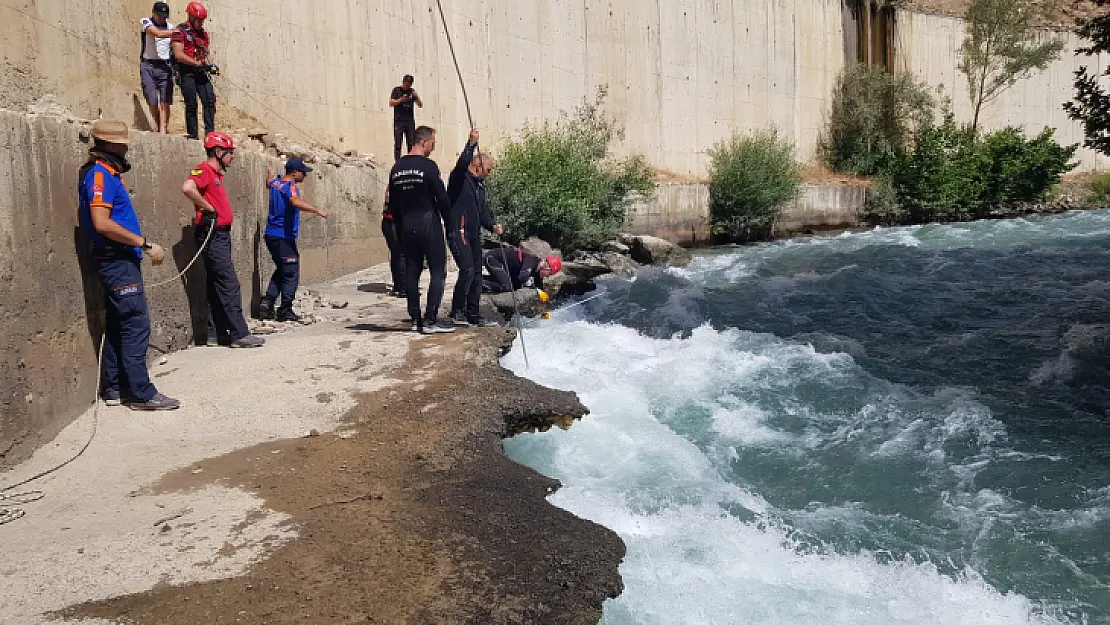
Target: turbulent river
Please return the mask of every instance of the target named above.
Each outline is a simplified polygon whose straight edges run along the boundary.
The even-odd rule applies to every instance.
[[[1110,623],[1110,211],[1017,220],[890,229],[706,252],[685,269],[644,271],[635,281],[607,281],[601,296],[527,329],[528,368],[518,341],[505,366],[540,383],[577,392],[592,414],[569,430],[523,435],[505,443],[510,456],[564,483],[551,502],[618,532],[629,548],[621,568],[626,590],[607,604],[602,624],[883,624]]]

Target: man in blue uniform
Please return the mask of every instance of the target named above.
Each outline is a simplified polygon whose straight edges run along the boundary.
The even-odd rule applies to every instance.
[[[264,239],[276,267],[265,295],[261,301],[259,318],[281,321],[301,321],[292,308],[299,282],[299,253],[296,241],[299,233],[300,211],[306,211],[327,218],[326,212],[303,200],[299,185],[312,170],[298,157],[288,159],[285,167],[286,175],[280,178],[268,177],[269,197],[269,214]],[[274,307],[279,295],[281,303],[275,312]]]
[[[90,243],[97,272],[105,290],[105,326],[103,346],[103,399],[110,405],[125,403],[133,410],[172,410],[180,407],[180,402],[158,392],[150,380],[146,360],[151,329],[140,264],[145,254],[157,265],[163,262],[165,254],[160,245],[149,243],[142,234],[140,224],[121,176],[131,168],[126,158],[129,142],[129,129],[123,122],[97,121],[92,128],[93,146],[89,152],[89,160],[81,169],[79,175],[79,212],[80,224]]]

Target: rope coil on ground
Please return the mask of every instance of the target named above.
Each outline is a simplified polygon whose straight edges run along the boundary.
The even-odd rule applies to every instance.
[[[56,472],[73,462],[83,455],[91,445],[98,431],[99,411],[101,404],[101,383],[103,379],[103,352],[107,334],[102,334],[99,347],[96,390],[91,431],[85,443],[75,454],[65,461],[55,466],[16,483],[0,488],[0,526],[25,517],[25,512],[21,506],[43,499],[45,495],[44,491],[34,490],[12,493],[13,490]],[[160,287],[183,278],[201,256],[203,251],[207,246],[215,229],[214,225],[209,228],[205,239],[190,262],[172,278],[149,285],[147,289]]]

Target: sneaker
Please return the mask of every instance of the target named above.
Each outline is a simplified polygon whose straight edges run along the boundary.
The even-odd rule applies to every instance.
[[[440,322],[433,322],[431,323],[425,323],[421,329],[421,333],[427,335],[435,334],[454,333],[455,328]]]
[[[452,313],[449,318],[453,325],[459,327],[468,327],[472,325],[465,317],[464,313]]]
[[[411,330],[414,332],[422,332],[422,325],[420,322],[416,321],[412,321],[411,324]]]
[[[164,395],[158,392],[154,397],[146,401],[134,401],[127,404],[130,409],[141,411],[155,411],[174,410],[180,408],[180,402],[177,400]]]
[[[407,293],[403,290],[391,289],[386,293],[390,296],[398,298],[407,298]]]
[[[491,319],[480,318],[476,320],[470,320],[469,325],[482,328],[500,327],[501,324],[496,321]]]
[[[263,346],[265,344],[265,340],[261,337],[253,335],[248,335],[233,341],[229,346],[233,348],[255,348]]]
[[[100,395],[106,406],[120,406],[122,402],[120,391],[115,389],[104,389]]]
[[[277,311],[275,318],[277,322],[301,322],[302,318],[290,309],[283,309]]]
[[[259,313],[257,317],[258,320],[271,320],[275,318],[274,307],[274,302],[271,300],[263,299],[260,304],[259,309]]]

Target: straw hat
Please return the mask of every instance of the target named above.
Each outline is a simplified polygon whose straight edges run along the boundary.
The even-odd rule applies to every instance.
[[[126,145],[130,143],[128,125],[122,121],[98,120],[92,126],[91,134],[93,138],[109,143],[122,144]]]

